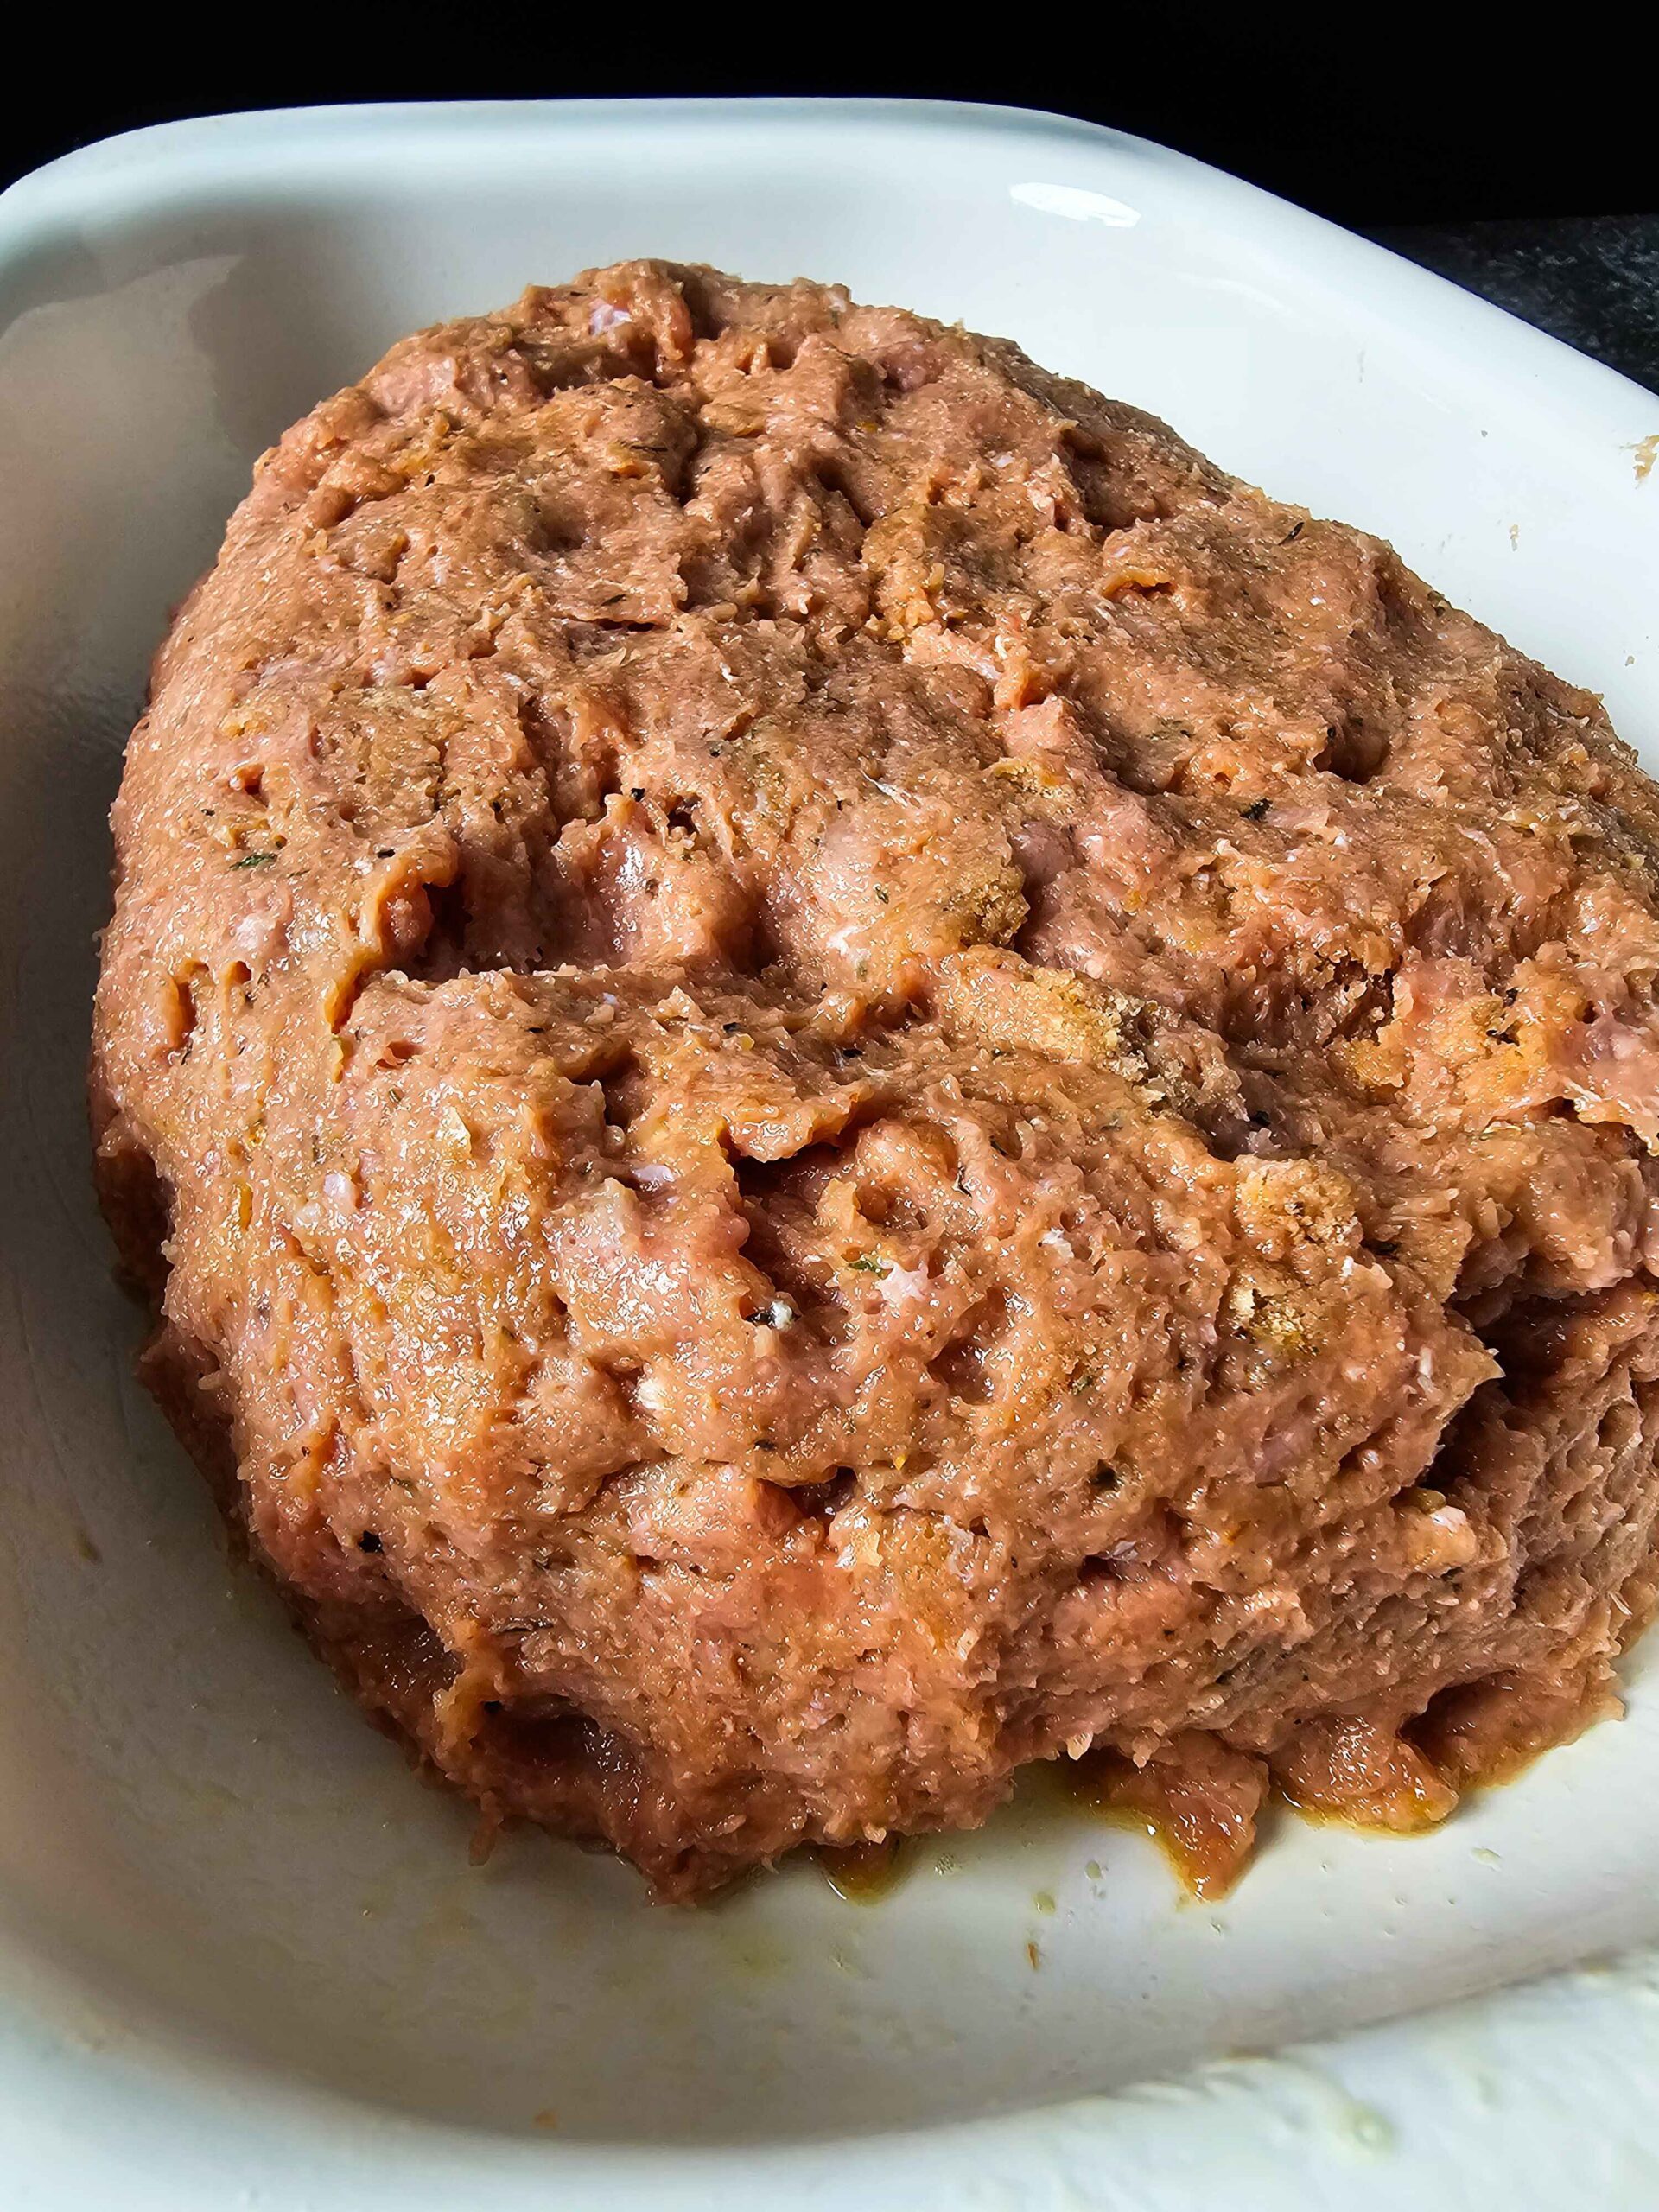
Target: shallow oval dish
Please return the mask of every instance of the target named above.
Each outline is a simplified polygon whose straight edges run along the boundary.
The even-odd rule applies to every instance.
[[[1111,2207],[1465,2202],[1471,2177],[1510,2207],[1651,2205],[1659,2179],[1659,1910],[1649,1874],[1659,1840],[1659,1644],[1630,1669],[1630,1710],[1421,1839],[1381,1840],[1281,1822],[1249,1881],[1222,1904],[1185,1904],[1148,1845],[1033,1793],[982,1835],[913,1847],[903,1880],[860,1910],[802,1864],[697,1915],[649,1910],[625,1868],[522,1834],[471,1867],[465,1809],[422,1788],[329,1687],[251,1575],[226,1563],[210,1503],[130,1371],[138,1316],[115,1290],[90,1188],[81,1093],[94,933],[105,912],[105,811],[151,648],[271,437],[404,331],[629,254],[709,260],[761,279],[806,274],[1017,340],[1039,360],[1154,410],[1230,470],[1388,537],[1433,583],[1563,675],[1605,692],[1615,723],[1656,767],[1659,401],[1431,276],[1184,158],[1081,124],[992,111],[897,105],[592,103],[271,114],[169,126],[75,155],[0,198],[0,1138],[10,1177],[0,1238],[0,2163],[8,2207],[213,2212],[248,2191],[269,2212],[482,2202],[652,2207]],[[1620,1952],[1618,1966],[1502,1987]]]

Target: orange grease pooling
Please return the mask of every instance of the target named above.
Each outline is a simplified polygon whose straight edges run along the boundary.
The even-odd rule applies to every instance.
[[[1443,1823],[1467,1792],[1508,1783],[1546,1750],[1572,1739],[1592,1722],[1623,1709],[1589,1669],[1583,1681],[1545,1687],[1522,1677],[1499,1676],[1444,1693],[1402,1730],[1353,1717],[1309,1723],[1268,1760],[1237,1751],[1198,1731],[1174,1736],[1143,1764],[1106,1746],[1026,1770],[1021,1792],[1153,1838],[1189,1897],[1212,1902],[1229,1893],[1254,1855],[1262,1812],[1273,1796],[1311,1823],[1398,1835],[1426,1834]],[[832,1890],[849,1904],[874,1904],[890,1894],[905,1872],[904,1840],[892,1835],[880,1842],[816,1847],[815,1855]]]
[[[1116,1751],[1094,1751],[1061,1772],[1068,1796],[1116,1825],[1141,1829],[1160,1845],[1184,1889],[1194,1897],[1215,1900],[1232,1887],[1253,1853],[1259,1810],[1267,1793],[1266,1770],[1260,1762],[1228,1751],[1211,1738],[1179,1738],[1168,1753],[1141,1767]]]
[[[817,1845],[814,1853],[828,1883],[836,1894],[849,1903],[867,1905],[880,1902],[895,1887],[904,1870],[900,1839],[893,1836],[879,1842],[864,1842],[843,1846]]]
[[[1446,1692],[1403,1731],[1356,1718],[1310,1723],[1267,1762],[1194,1732],[1175,1738],[1141,1766],[1121,1752],[1102,1748],[1055,1770],[1068,1798],[1116,1825],[1140,1829],[1155,1840],[1191,1897],[1215,1900],[1230,1890],[1253,1854],[1260,1815],[1270,1793],[1310,1822],[1399,1835],[1427,1833],[1445,1821],[1466,1792],[1513,1781],[1538,1756],[1621,1708],[1589,1669],[1583,1683],[1542,1688],[1522,1678],[1494,1677],[1477,1686]]]

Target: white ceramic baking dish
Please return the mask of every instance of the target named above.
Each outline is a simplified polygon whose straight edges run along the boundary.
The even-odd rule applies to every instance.
[[[336,1694],[251,1577],[228,1565],[202,1488],[129,1374],[140,1319],[116,1293],[88,1185],[80,1075],[119,749],[168,607],[207,561],[259,448],[402,331],[626,254],[705,258],[762,278],[810,274],[1019,339],[1038,359],[1150,407],[1243,475],[1389,536],[1433,582],[1563,672],[1601,690],[1631,741],[1659,740],[1658,401],[1418,270],[1191,162],[1084,125],[1007,112],[899,105],[615,103],[271,114],[168,127],[77,154],[0,199],[0,2202],[55,2212],[559,2206],[1189,2207],[1651,2205],[1659,2199],[1659,1972],[1642,1957],[1500,1996],[1484,1992],[1659,1937],[1659,1645],[1632,1670],[1631,1712],[1421,1840],[1389,1842],[1286,1824],[1225,1906],[1184,1907],[1148,1844],[1036,1803],[916,1864],[880,1907],[849,1907],[800,1866],[698,1915],[652,1910],[625,1868],[524,1835],[472,1868],[465,1809],[424,1789]]]

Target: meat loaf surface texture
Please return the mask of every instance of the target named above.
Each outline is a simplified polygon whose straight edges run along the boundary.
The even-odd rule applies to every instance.
[[[1036,368],[1018,349],[812,283],[751,285],[705,269],[632,263],[410,338],[281,440],[161,649],[115,810],[116,893],[97,1007],[92,1091],[102,1197],[125,1259],[159,1302],[149,1377],[314,1640],[354,1693],[485,1810],[613,1844],[667,1897],[690,1897],[791,1848],[982,1821],[1024,1763],[1092,1751],[1152,1792],[1224,1874],[1271,1781],[1310,1808],[1406,1827],[1612,1705],[1612,1662],[1652,1605],[1658,1487],[1659,798],[1599,708],[1426,588],[1385,545],[1229,479],[1153,418]]]

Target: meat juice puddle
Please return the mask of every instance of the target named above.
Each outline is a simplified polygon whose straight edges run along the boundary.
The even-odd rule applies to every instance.
[[[830,1889],[845,1902],[866,1907],[880,1902],[897,1886],[906,1868],[901,1838],[891,1835],[880,1842],[863,1842],[842,1846],[822,1845],[815,1847],[815,1859]]]
[[[1254,1850],[1254,1828],[1239,1833],[1207,1818],[1197,1822],[1154,1783],[1149,1773],[1121,1754],[1103,1749],[1085,1753],[1079,1760],[1058,1759],[1035,1771],[1032,1781],[1058,1816],[1147,1837],[1154,1846],[1176,1880],[1178,1906],[1217,1902],[1230,1893],[1250,1862]]]
[[[1427,1834],[1438,1829],[1445,1817],[1410,1801],[1414,1794],[1403,1787],[1383,1805],[1357,1789],[1346,1804],[1300,1797],[1275,1783],[1250,1828],[1241,1830],[1205,1820],[1196,1822],[1124,1755],[1100,1749],[1080,1758],[1038,1763],[1022,1771],[1012,1797],[993,1817],[993,1823],[1035,1812],[1045,1827],[1055,1817],[1145,1835],[1155,1845],[1178,1882],[1180,1905],[1217,1902],[1228,1895],[1250,1866],[1272,1814],[1282,1808],[1311,1826],[1342,1828],[1357,1836]],[[921,1839],[891,1835],[880,1842],[815,1846],[812,1855],[830,1887],[842,1901],[862,1907],[882,1903],[907,1876]],[[1520,1777],[1540,1753],[1519,1758],[1496,1756],[1488,1768],[1463,1782],[1461,1798],[1503,1786]]]
[[[1037,1813],[1042,1827],[1049,1827],[1054,1815],[1071,1822],[1086,1817],[1091,1823],[1147,1835],[1158,1847],[1179,1881],[1182,1902],[1212,1901],[1225,1894],[1237,1877],[1238,1866],[1221,1873],[1182,1834],[1174,1819],[1162,1819],[1135,1796],[1135,1770],[1128,1763],[1096,1754],[1082,1762],[1051,1762],[1028,1770],[1020,1778],[1014,1798],[993,1818]],[[815,1846],[812,1855],[830,1889],[845,1903],[866,1908],[883,1902],[906,1878],[914,1865],[918,1839],[893,1835],[878,1843]]]

